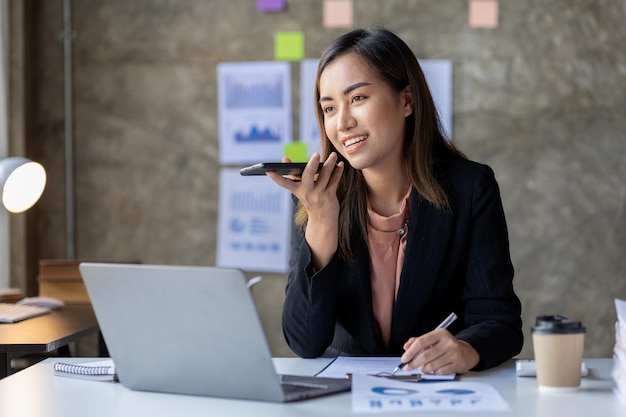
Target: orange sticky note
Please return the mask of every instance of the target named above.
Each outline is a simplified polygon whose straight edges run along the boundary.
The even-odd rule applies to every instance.
[[[330,28],[349,27],[353,26],[354,19],[353,0],[325,0],[323,4],[323,21],[324,27]]]
[[[498,28],[498,17],[499,7],[498,0],[469,0],[469,26],[473,28]]]

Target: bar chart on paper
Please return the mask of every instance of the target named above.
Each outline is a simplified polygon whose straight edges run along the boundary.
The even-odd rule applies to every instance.
[[[234,267],[246,270],[274,272],[283,272],[287,271],[292,210],[290,193],[280,188],[265,176],[255,177],[242,177],[237,169],[224,168],[220,174],[220,199],[218,221],[217,266]]]
[[[269,62],[234,62],[218,64],[218,104],[220,163],[225,164],[240,164],[277,160],[283,155],[283,146],[293,140],[292,122],[290,65],[285,62]]]
[[[283,104],[283,78],[278,75],[270,75],[259,80],[258,76],[251,74],[248,76],[232,76],[226,77],[226,107],[229,109],[262,107],[260,108],[275,107],[281,107]]]

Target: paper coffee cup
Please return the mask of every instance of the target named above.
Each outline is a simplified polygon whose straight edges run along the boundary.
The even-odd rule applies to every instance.
[[[564,391],[575,390],[580,386],[585,329],[580,322],[570,320],[557,314],[552,316],[540,316],[536,318],[535,325],[532,329],[533,346],[535,355],[537,379],[540,390]]]

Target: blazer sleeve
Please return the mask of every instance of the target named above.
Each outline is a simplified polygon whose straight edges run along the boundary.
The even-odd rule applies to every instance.
[[[338,254],[334,255],[330,262],[320,271],[313,272],[311,265],[311,252],[301,230],[297,229],[292,234],[292,251],[284,305],[282,315],[282,326],[285,339],[292,351],[301,357],[312,358],[321,356],[333,340],[336,319],[338,262]]]
[[[470,216],[469,245],[466,284],[463,290],[462,300],[466,328],[457,333],[456,337],[471,344],[480,355],[481,359],[475,370],[486,369],[498,365],[519,353],[523,344],[521,313],[521,304],[513,289],[513,279],[514,271],[510,256],[508,233],[499,188],[491,168],[482,164],[482,169],[470,189],[469,213],[463,213]]]

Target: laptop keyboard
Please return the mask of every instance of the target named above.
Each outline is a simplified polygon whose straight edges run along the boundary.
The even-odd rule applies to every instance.
[[[30,318],[49,313],[51,309],[44,307],[29,305],[6,303],[0,303],[0,323],[15,323]]]

